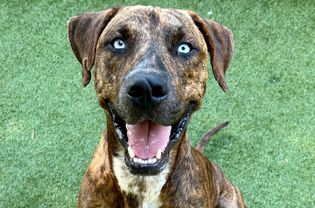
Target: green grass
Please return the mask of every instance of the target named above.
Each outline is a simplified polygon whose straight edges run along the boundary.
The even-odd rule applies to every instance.
[[[71,51],[67,38],[66,23],[69,17],[87,11],[99,11],[112,5],[151,4],[163,7],[173,7],[191,9],[206,17],[209,10],[213,13],[212,18],[233,29],[235,40],[235,55],[226,77],[231,91],[226,94],[221,91],[214,80],[210,77],[202,109],[193,116],[188,130],[193,144],[207,129],[228,119],[231,123],[229,127],[215,136],[206,149],[207,156],[221,166],[226,174],[242,191],[248,206],[258,208],[275,207],[280,208],[307,207],[315,207],[315,14],[315,4],[313,0],[297,1],[212,1],[173,1],[166,0],[138,1],[76,1],[16,1],[2,0],[0,4],[0,92],[0,207],[75,207],[82,176],[89,162],[104,126],[104,115],[96,100],[92,84],[82,90],[80,66]]]

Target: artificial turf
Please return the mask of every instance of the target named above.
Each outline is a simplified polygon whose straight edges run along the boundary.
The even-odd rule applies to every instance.
[[[229,179],[241,189],[248,207],[265,208],[315,207],[315,14],[315,2],[311,0],[279,1],[272,0],[250,1],[241,0],[237,1],[175,1],[163,0],[141,1],[34,1],[17,1],[1,0],[0,5],[0,91],[0,207],[75,207],[82,175],[87,167],[105,124],[104,113],[98,105],[92,84],[83,89],[81,85],[81,69],[70,48],[67,37],[66,23],[69,17],[87,11],[97,11],[116,5],[150,4],[165,7],[173,7],[194,10],[204,17],[211,18],[233,29],[235,41],[235,54],[227,74],[227,79],[230,89],[229,93],[223,93],[211,75],[208,84],[207,92],[201,110],[194,114],[188,130],[193,145],[208,128],[227,120],[231,121],[229,127],[216,135],[206,149],[207,156],[220,165]]]

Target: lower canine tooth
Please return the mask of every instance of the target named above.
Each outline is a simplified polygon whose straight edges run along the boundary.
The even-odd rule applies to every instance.
[[[135,157],[135,155],[131,147],[128,147],[128,153],[131,159]]]
[[[161,157],[161,153],[162,155],[161,149],[159,149],[156,155],[156,159],[160,159]]]

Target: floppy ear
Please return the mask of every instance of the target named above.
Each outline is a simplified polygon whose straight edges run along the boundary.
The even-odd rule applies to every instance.
[[[84,87],[90,83],[91,77],[91,69],[94,65],[96,48],[97,42],[102,32],[108,23],[115,15],[120,8],[113,8],[103,11],[104,12],[85,13],[81,15],[72,17],[68,22],[68,35],[71,46],[74,53],[78,60],[82,66],[82,83]]]
[[[229,89],[225,80],[225,73],[231,60],[234,47],[234,43],[233,34],[230,29],[211,20],[203,19],[194,13],[189,11],[191,17],[198,28],[203,35],[207,45],[210,56],[212,68],[213,73],[221,88],[226,92]]]

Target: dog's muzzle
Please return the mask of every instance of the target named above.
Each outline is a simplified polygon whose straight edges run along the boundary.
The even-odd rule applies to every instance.
[[[165,72],[156,70],[148,70],[135,70],[130,72],[126,77],[121,87],[119,99],[120,104],[117,108],[109,100],[107,103],[107,108],[110,112],[111,118],[115,128],[117,137],[124,149],[125,155],[125,162],[131,173],[143,175],[155,175],[162,171],[167,166],[170,151],[177,142],[184,132],[188,123],[193,107],[191,104],[186,110],[182,110],[181,113],[172,114],[171,109],[178,113],[180,107],[174,101],[174,94],[170,89],[170,84],[168,76]]]

